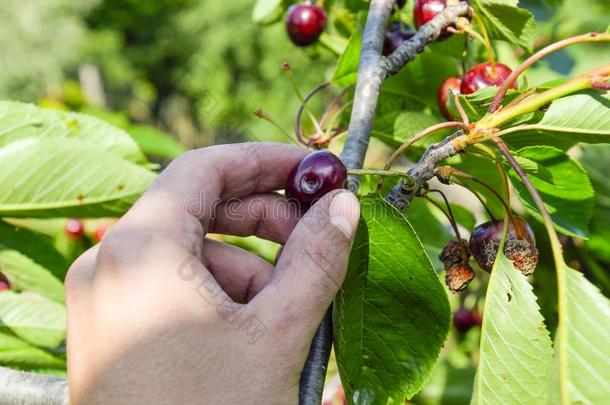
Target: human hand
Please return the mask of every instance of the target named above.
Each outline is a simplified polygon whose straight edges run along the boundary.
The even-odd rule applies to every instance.
[[[359,204],[354,195],[344,190],[329,193],[319,201],[299,220],[298,210],[284,197],[270,191],[282,188],[290,171],[307,152],[289,145],[255,143],[216,146],[188,152],[170,165],[143,196],[106,235],[101,243],[84,254],[73,264],[66,279],[68,318],[68,372],[71,404],[288,404],[297,402],[299,377],[314,333],[344,278],[350,249],[359,217]],[[283,244],[284,248],[275,266],[242,249],[204,237],[208,232],[243,236],[254,235]]]

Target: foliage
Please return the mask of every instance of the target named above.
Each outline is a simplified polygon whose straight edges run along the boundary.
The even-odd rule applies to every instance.
[[[81,2],[28,0],[0,6],[0,41],[2,45],[0,98],[35,102],[51,109],[15,101],[0,101],[0,210],[0,271],[11,282],[11,291],[0,292],[0,365],[65,376],[65,312],[62,282],[69,263],[98,240],[96,235],[123,214],[154,179],[156,169],[189,148],[222,141],[257,140],[296,141],[250,113],[261,107],[279,127],[292,128],[302,94],[294,94],[293,84],[303,94],[325,79],[333,84],[309,101],[302,126],[312,141],[339,152],[344,141],[358,70],[363,29],[369,2],[358,0],[326,1],[329,23],[317,44],[305,50],[292,47],[281,22],[290,0],[258,0],[250,4],[196,0],[130,1],[101,0]],[[610,294],[610,184],[608,180],[610,145],[609,92],[588,83],[487,128],[483,125],[498,116],[486,113],[498,88],[487,88],[449,101],[449,111],[459,117],[458,101],[470,122],[486,131],[482,136],[500,134],[542,198],[551,218],[548,222],[514,166],[489,143],[472,136],[463,152],[442,162],[475,178],[452,176],[450,187],[430,180],[429,187],[449,195],[449,206],[434,191],[415,199],[403,214],[382,199],[396,180],[388,177],[378,190],[378,176],[363,176],[360,190],[362,216],[344,284],[334,303],[335,352],[349,404],[401,403],[406,398],[422,404],[473,403],[478,404],[601,403],[609,396],[610,308],[606,295]],[[381,87],[365,169],[382,168],[390,153],[420,131],[443,121],[435,93],[444,80],[490,57],[478,38],[457,34],[431,45]],[[479,36],[489,35],[494,56],[513,68],[544,45],[587,31],[606,31],[608,10],[594,0],[475,0],[472,29]],[[460,296],[452,296],[441,284],[446,272],[437,256],[455,234],[449,216],[465,239],[477,223],[506,216],[502,198],[512,211],[533,224],[542,258],[535,273],[527,278],[515,270],[514,264],[500,252],[490,275],[475,267],[476,279]],[[608,60],[610,49],[607,43],[578,44],[556,52],[527,69],[517,88],[507,94],[499,115],[551,92]],[[94,100],[79,74],[84,64],[95,67],[103,81],[104,101]],[[482,314],[483,321],[466,332],[451,327],[451,313],[459,308]],[[255,239],[226,238],[273,261],[278,246]],[[445,129],[416,142],[404,156],[416,162],[427,147],[451,134]],[[75,240],[64,233],[65,217],[84,218],[85,236]],[[394,12],[390,20],[413,24],[410,3]],[[45,21],[39,31],[22,21]],[[316,117],[323,115],[322,130],[313,125]],[[413,167],[404,158],[394,168]],[[290,70],[279,69],[282,61],[290,61]]]

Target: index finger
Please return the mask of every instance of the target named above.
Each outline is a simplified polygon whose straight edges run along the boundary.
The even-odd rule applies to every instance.
[[[306,149],[290,145],[273,143],[244,143],[246,144],[219,145],[190,151],[173,161],[159,176],[150,188],[115,227],[132,225],[153,232],[161,232],[170,237],[180,240],[187,236],[196,236],[200,239],[209,228],[217,206],[221,203],[234,198],[242,198],[254,193],[260,193],[278,189],[283,187],[290,172],[302,157],[308,153]],[[194,221],[204,226],[193,227]]]

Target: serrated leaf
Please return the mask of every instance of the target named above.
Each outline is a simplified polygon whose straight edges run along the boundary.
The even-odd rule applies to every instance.
[[[490,105],[498,90],[494,85],[490,87],[485,87],[474,93],[466,95],[459,95],[459,102],[471,122],[480,120],[486,113]],[[448,100],[448,108],[452,116],[458,117],[460,116],[454,100],[451,96]],[[509,103],[523,92],[514,90],[509,90],[504,98],[504,104]]]
[[[0,328],[8,328],[18,337],[34,345],[53,349],[60,345],[66,338],[66,312],[64,306],[34,293],[24,293],[18,294],[11,291],[5,291],[0,296]]]
[[[495,404],[536,405],[542,403],[547,399],[553,354],[552,343],[532,289],[525,276],[518,271],[510,260],[500,253],[496,259],[492,270],[486,295],[480,345],[480,357],[471,404]]]
[[[0,216],[29,217],[48,217],[65,216],[88,217],[119,216],[123,214],[141,193],[145,190],[155,177],[153,173],[135,164],[122,159],[113,154],[70,139],[30,138],[12,143],[0,149],[0,189],[4,190],[0,198]]]
[[[82,114],[42,108],[31,104],[7,101],[0,101],[0,148],[13,142],[28,138],[66,138],[75,140],[95,146],[99,150],[110,152],[127,160],[138,163],[145,163],[146,159],[136,144],[127,133],[97,118]]]
[[[516,44],[531,52],[536,33],[536,26],[534,17],[529,11],[518,7],[516,1],[498,0],[477,0],[473,5],[476,11],[482,18],[488,31],[490,38],[505,40],[513,44]]]
[[[252,18],[253,22],[258,23],[266,23],[278,18],[282,11],[281,4],[282,6],[282,0],[257,0],[252,12]]]
[[[560,394],[562,404],[605,404],[610,394],[610,326],[610,301],[600,293],[598,289],[592,284],[579,272],[562,263],[558,269],[560,302],[559,311],[558,349],[559,387],[554,387]]]
[[[6,366],[17,368],[23,370],[30,370],[42,368],[61,369],[65,370],[66,364],[65,360],[57,358],[49,353],[28,343],[11,333],[0,331],[0,364]]]
[[[335,301],[334,312],[335,347],[342,381],[349,401],[353,404],[384,404],[390,401],[401,403],[419,391],[428,378],[449,330],[450,310],[446,294],[417,236],[405,217],[378,196],[372,195],[363,198],[361,202],[361,220],[350,258],[346,279]]]
[[[603,93],[595,92],[586,92],[565,97],[554,101],[538,123],[524,126],[522,130],[505,136],[507,142],[516,148],[530,145],[551,145],[565,150],[579,142],[586,143],[610,143],[610,92]]]
[[[584,237],[588,234],[588,226],[593,213],[594,192],[587,174],[581,166],[561,150],[548,146],[531,146],[519,150],[515,152],[521,165],[528,174],[531,181],[541,195],[558,231],[571,236]],[[512,183],[515,187],[521,200],[530,213],[541,221],[541,217],[532,198],[520,179],[519,175],[511,168],[509,174]]]
[[[64,303],[64,290],[63,283],[58,279],[48,270],[41,265],[36,263],[26,256],[14,250],[0,249],[0,271],[8,278],[11,283],[12,288],[23,291],[29,291],[34,292],[60,303]]]

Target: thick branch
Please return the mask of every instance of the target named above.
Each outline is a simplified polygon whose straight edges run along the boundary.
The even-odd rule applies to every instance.
[[[66,381],[60,378],[17,371],[2,367],[0,367],[0,403],[8,405],[68,405],[68,386]]]
[[[467,2],[463,1],[456,5],[448,6],[431,21],[421,27],[414,36],[402,43],[393,53],[383,60],[383,63],[386,73],[390,75],[396,73],[419,53],[423,51],[427,45],[436,40],[444,29],[450,26],[455,26],[459,18],[470,14],[470,8]]]
[[[388,202],[401,211],[407,208],[413,198],[423,184],[434,176],[434,169],[439,162],[458,153],[463,148],[459,145],[456,145],[453,141],[463,135],[463,131],[459,130],[439,143],[429,146],[418,163],[407,172],[415,181],[415,187],[402,181],[391,189],[386,198]]]
[[[340,157],[348,169],[358,169],[362,168],[370,137],[371,130],[378,99],[380,88],[386,76],[386,71],[382,64],[381,53],[388,19],[392,11],[394,0],[372,0],[363,34],[363,39],[356,88],[346,143]],[[358,184],[355,177],[351,176],[348,182],[348,188],[353,191],[357,190]]]

